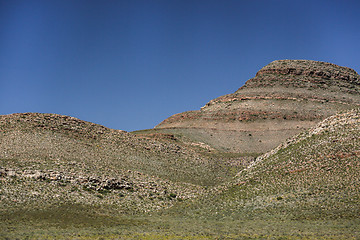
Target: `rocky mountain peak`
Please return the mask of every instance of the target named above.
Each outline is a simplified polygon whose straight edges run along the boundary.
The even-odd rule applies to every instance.
[[[320,77],[326,79],[340,79],[354,81],[358,80],[359,75],[353,69],[346,67],[339,66],[335,64],[324,62],[308,60],[276,60],[267,65],[261,69],[256,75],[257,76],[263,75],[267,73],[273,73],[275,72],[281,74],[297,75],[314,76]]]
[[[243,88],[250,87],[269,86],[278,85],[298,87],[324,87],[324,85],[349,87],[351,89],[356,86],[360,86],[360,76],[356,71],[350,68],[339,66],[335,64],[324,62],[308,60],[278,60],[270,63],[259,70],[254,78],[247,81]]]

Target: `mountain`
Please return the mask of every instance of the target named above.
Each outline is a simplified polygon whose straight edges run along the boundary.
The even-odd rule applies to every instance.
[[[360,76],[352,69],[335,65],[330,63],[305,60],[281,60],[272,62],[261,69],[257,74],[234,93],[222,96],[212,100],[199,110],[176,114],[166,119],[155,127],[155,131],[184,135],[196,142],[200,141],[218,150],[226,152],[251,153],[263,153],[269,151],[286,139],[313,126],[320,121],[341,111],[359,106],[360,102]]]

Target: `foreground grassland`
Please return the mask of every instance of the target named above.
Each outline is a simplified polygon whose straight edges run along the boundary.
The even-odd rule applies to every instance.
[[[113,218],[104,222],[98,220],[84,224],[75,223],[70,220],[65,224],[60,218],[58,222],[52,220],[41,222],[41,217],[36,216],[36,222],[30,222],[26,221],[14,223],[7,226],[2,224],[1,239],[358,239],[359,235],[359,220],[318,220],[298,221],[286,219],[281,219],[265,220],[261,219],[225,220],[206,220],[182,218],[176,218],[168,216],[136,217]]]

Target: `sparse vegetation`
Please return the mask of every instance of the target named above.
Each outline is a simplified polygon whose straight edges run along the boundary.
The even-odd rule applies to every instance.
[[[279,61],[263,68],[257,76],[236,92],[210,101],[202,110],[178,114],[162,123],[172,124],[179,120],[182,125],[189,120],[197,120],[205,128],[157,128],[129,133],[108,128],[67,116],[31,113],[0,116],[0,239],[359,239],[360,232],[360,110],[356,110],[360,101],[359,94],[358,75],[350,69],[342,68],[335,74],[339,67],[328,63]],[[267,136],[268,130],[274,123],[286,126],[275,129],[276,134]],[[282,144],[267,152],[266,148],[281,140]],[[221,130],[211,127],[213,123],[221,125]]]

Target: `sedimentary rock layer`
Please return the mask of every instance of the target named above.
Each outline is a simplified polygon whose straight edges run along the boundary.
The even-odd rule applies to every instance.
[[[272,62],[260,70],[255,77],[249,80],[234,93],[225,95],[212,100],[199,110],[186,112],[173,115],[159,124],[154,128],[163,131],[181,133],[196,141],[200,141],[220,150],[229,152],[254,153],[260,153],[268,151],[289,137],[313,126],[325,118],[344,110],[358,107],[360,103],[360,76],[352,69],[329,63],[305,60],[280,60]]]

